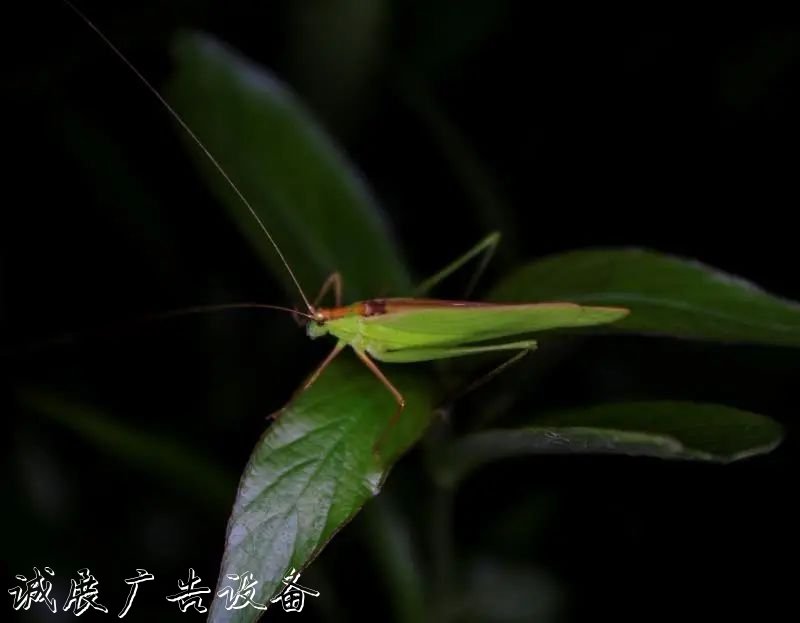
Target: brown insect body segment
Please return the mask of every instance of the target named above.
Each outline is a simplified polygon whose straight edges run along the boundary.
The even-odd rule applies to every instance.
[[[370,317],[417,309],[451,307],[472,307],[503,306],[496,304],[483,302],[452,300],[401,298],[390,298],[388,299],[372,299],[358,302],[345,306],[318,309],[317,313],[322,317],[322,322],[339,319],[351,315],[358,315],[364,317]]]
[[[556,305],[556,306],[571,305],[567,303],[545,303],[533,304],[529,303],[519,304],[481,302],[475,301],[429,299],[405,298],[389,298],[387,299],[371,299],[354,303],[350,305],[328,308],[323,308],[316,310],[319,317],[318,322],[322,323],[354,315],[365,317],[372,317],[413,310],[451,308],[498,307],[519,307]]]
[[[415,309],[422,309],[429,308],[436,309],[445,307],[454,308],[487,307],[496,306],[497,304],[485,302],[458,300],[427,299],[421,298],[392,298],[379,301],[384,305],[384,313],[400,312]]]
[[[364,313],[365,303],[359,302],[348,306],[318,309],[317,312],[322,318],[323,322],[340,319],[341,318],[352,315],[365,315]]]
[[[364,308],[362,314],[364,316],[372,316],[387,314],[387,303],[386,299],[371,299],[363,303]]]
[[[348,306],[337,307],[318,310],[326,321],[333,320],[352,315],[358,315],[364,317],[368,317],[382,315],[388,313],[388,308],[387,299],[369,299],[371,300],[361,301]]]

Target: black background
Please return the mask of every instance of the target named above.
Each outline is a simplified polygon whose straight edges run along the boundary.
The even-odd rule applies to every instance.
[[[789,298],[800,299],[796,253],[798,113],[800,106],[800,31],[785,25],[695,26],[693,19],[671,26],[522,10],[528,3],[426,2],[388,2],[374,52],[354,62],[369,76],[358,90],[339,89],[331,74],[352,26],[344,10],[333,17],[311,2],[304,10],[289,2],[82,3],[82,8],[158,87],[169,73],[169,38],[177,28],[200,27],[229,42],[292,84],[369,179],[417,276],[427,275],[466,249],[490,228],[502,227],[507,240],[488,280],[523,259],[585,246],[636,245],[699,259]],[[287,319],[236,314],[130,326],[125,321],[151,312],[197,304],[249,299],[291,305],[197,177],[168,115],[78,18],[58,2],[32,2],[5,16],[3,95],[4,194],[0,232],[0,307],[9,393],[5,411],[9,439],[5,540],[8,588],[34,565],[55,567],[59,596],[78,567],[90,566],[113,613],[125,598],[121,580],[143,565],[156,574],[157,594],[167,594],[192,564],[212,589],[221,551],[227,507],[205,504],[170,482],[116,460],[73,433],[16,405],[14,395],[23,388],[52,388],[79,402],[96,406],[129,424],[180,441],[237,475],[264,424],[263,416],[280,406],[326,348],[309,344]],[[795,398],[800,353],[789,349],[713,345],[629,337],[595,339],[542,383],[537,397],[544,405],[579,404],[598,399],[667,398],[722,402],[769,415],[787,426],[788,440],[771,454],[726,467],[622,458],[537,458],[503,462],[473,477],[458,495],[455,535],[464,556],[486,554],[546,569],[561,586],[560,620],[661,620],[749,615],[768,621],[793,604],[797,548]],[[337,583],[298,616],[324,616],[324,595],[336,592],[340,618],[384,617],[386,606],[357,522],[338,537],[317,564],[329,574],[362,582],[359,595]],[[457,135],[450,158],[418,102],[429,101]],[[144,585],[130,616],[172,616],[167,604],[145,595]],[[414,453],[397,469],[397,500],[405,501],[402,483],[416,478]],[[456,162],[478,162],[480,175],[463,175]]]

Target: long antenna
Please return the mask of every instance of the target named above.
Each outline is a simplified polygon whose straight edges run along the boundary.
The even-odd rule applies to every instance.
[[[122,330],[134,328],[147,323],[168,320],[176,317],[220,311],[234,310],[265,309],[282,311],[314,321],[314,316],[288,307],[250,302],[244,303],[230,303],[202,305],[155,313],[123,322],[119,322],[94,330],[77,333],[67,333],[56,337],[45,339],[20,347],[0,351],[0,357],[13,357],[28,356],[53,347],[68,345],[90,338],[100,338],[115,334]]]
[[[299,311],[299,310],[281,306],[258,303],[225,303],[221,304],[201,305],[181,309],[157,313],[148,317],[147,320],[152,320],[167,319],[172,317],[210,312],[243,309],[266,309],[284,311],[296,316],[301,316],[310,320],[315,320],[315,316]]]
[[[313,314],[315,310],[306,296],[298,280],[273,237],[250,203],[217,160],[195,133],[177,112],[133,64],[91,20],[69,0],[63,0],[66,5],[81,18],[142,82],[147,88],[161,103],[200,149],[247,208],[270,242],[298,290],[309,313]]]

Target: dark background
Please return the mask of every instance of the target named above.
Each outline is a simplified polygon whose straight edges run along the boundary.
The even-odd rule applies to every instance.
[[[8,392],[4,408],[9,439],[4,548],[8,589],[34,565],[54,567],[59,608],[76,569],[89,566],[100,581],[101,601],[118,613],[125,596],[123,581],[142,565],[157,576],[150,593],[144,584],[128,617],[180,617],[163,599],[192,565],[213,589],[234,482],[270,412],[281,406],[327,346],[308,343],[287,318],[235,313],[131,325],[148,313],[195,304],[253,300],[292,305],[198,177],[169,116],[77,17],[56,1],[25,3],[4,17],[3,127],[4,189],[0,246],[0,316]],[[800,84],[800,30],[790,26],[699,27],[691,20],[672,26],[526,11],[527,2],[359,2],[264,2],[81,3],[81,7],[158,87],[169,74],[169,39],[178,28],[199,27],[220,37],[271,69],[296,89],[365,175],[379,198],[416,275],[427,276],[492,229],[501,228],[506,240],[487,282],[524,259],[585,246],[636,245],[699,259],[789,298],[800,299],[796,269]],[[674,620],[742,614],[770,621],[794,602],[797,551],[795,391],[800,353],[791,350],[625,337],[594,339],[537,385],[536,405],[571,405],[609,398],[697,399],[724,403],[772,416],[787,427],[787,442],[771,454],[726,467],[625,458],[538,458],[502,462],[472,477],[458,494],[455,536],[463,559],[488,557],[546,573],[546,586],[520,599],[555,603],[556,620]],[[164,474],[121,460],[63,425],[19,405],[20,390],[53,389],[70,401],[94,407],[129,428],[172,439],[223,470],[231,479],[230,500],[213,501]],[[323,592],[299,617],[387,618],[385,591],[374,575],[369,542],[358,520],[337,537],[304,579]],[[423,560],[427,555],[425,514],[414,512],[415,451],[394,472],[396,505],[409,506]]]

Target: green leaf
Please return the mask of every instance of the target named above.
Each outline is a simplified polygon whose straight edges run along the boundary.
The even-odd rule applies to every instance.
[[[580,250],[552,256],[528,264],[504,279],[491,293],[489,298],[498,301],[569,301],[586,304],[617,305],[629,308],[632,313],[620,322],[610,325],[608,329],[712,340],[800,346],[800,305],[769,294],[753,284],[694,261],[638,249]]]
[[[386,428],[397,406],[388,391],[356,360],[343,360],[339,366],[328,368],[311,389],[299,394],[282,412],[258,443],[244,471],[229,524],[218,592],[226,585],[236,585],[225,576],[250,572],[258,582],[255,594],[256,601],[269,605],[269,599],[283,587],[281,581],[293,567],[299,571],[306,567],[340,528],[373,496],[377,494],[393,462],[421,436],[428,424],[432,411],[431,394],[423,376],[393,371],[392,378],[406,398],[407,407],[395,426]],[[262,612],[252,607],[226,611],[224,598],[213,601],[210,622],[255,621]]]
[[[781,442],[783,434],[781,425],[768,417],[722,405],[685,402],[656,401],[606,404],[548,414],[535,418],[535,425],[523,428],[490,430],[466,436],[454,442],[450,452],[443,463],[446,480],[454,481],[481,464],[500,458],[532,454],[613,454],[721,462],[726,463],[771,451]]]
[[[274,76],[208,36],[195,33],[179,38],[175,47],[176,72],[168,90],[177,109],[244,194],[279,245],[309,296],[334,269],[342,272],[347,299],[409,290],[409,277],[373,197],[361,177],[293,95]],[[243,474],[229,526],[218,590],[230,582],[226,575],[252,573],[258,582],[255,599],[266,604],[293,566],[301,571],[333,536],[378,490],[392,462],[421,435],[431,414],[431,391],[425,381],[409,375],[391,374],[408,404],[399,423],[381,439],[379,458],[372,450],[396,408],[390,393],[362,367],[340,359],[325,371],[311,390],[299,393],[257,445]],[[208,183],[232,214],[240,228],[292,294],[296,294],[284,267],[252,215],[206,158],[195,150]],[[252,607],[228,611],[218,598],[212,606],[212,621],[252,621],[261,613]]]
[[[247,60],[209,36],[196,33],[178,37],[175,47],[176,70],[169,87],[171,101],[248,199],[277,242],[310,297],[326,276],[337,269],[343,274],[347,298],[366,298],[381,293],[408,290],[409,277],[371,192],[357,172],[290,91],[267,70]],[[251,214],[201,152],[194,149],[208,183],[230,211],[238,225],[292,294],[296,293],[283,266]]]

